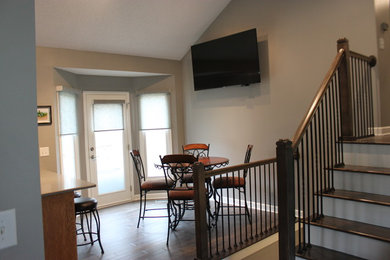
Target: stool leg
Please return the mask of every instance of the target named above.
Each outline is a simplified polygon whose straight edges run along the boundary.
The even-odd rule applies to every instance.
[[[79,216],[80,216],[81,230],[82,233],[84,238],[84,241],[86,241],[86,238],[84,228],[84,220],[83,216],[84,214],[82,211]]]
[[[91,211],[87,212],[85,215],[87,224],[88,232],[90,238],[90,242],[92,246],[94,243],[92,235],[92,220]],[[88,216],[88,212],[89,214],[89,219]]]
[[[97,210],[93,210],[95,211],[92,211],[96,224],[97,234],[97,239],[99,243],[99,245],[101,249],[101,253],[104,254],[104,252],[101,241],[100,234],[100,218]]]

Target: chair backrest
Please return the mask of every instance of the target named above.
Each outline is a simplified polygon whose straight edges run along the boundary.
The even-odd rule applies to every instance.
[[[196,143],[192,144],[187,144],[182,146],[183,152],[183,154],[190,154],[195,156],[196,157],[207,157],[209,156],[209,152],[210,144]]]
[[[250,161],[251,154],[253,147],[254,146],[249,144],[247,147],[246,153],[245,156],[244,163],[249,163]]]
[[[248,163],[250,162],[251,154],[253,147],[254,146],[249,144],[247,147],[246,153],[245,154],[244,163]],[[244,177],[246,177],[248,170],[249,169],[245,169],[244,172]]]
[[[169,179],[170,180],[174,181],[175,183],[182,178],[184,174],[191,173],[192,171],[192,166],[197,160],[198,159],[194,156],[189,154],[169,154],[171,155],[166,155],[163,157],[160,156],[162,167],[164,171],[165,179],[168,184]]]
[[[134,166],[136,170],[140,184],[141,184],[143,180],[144,182],[146,178],[145,173],[143,162],[141,157],[140,154],[139,150],[135,149],[130,152],[130,153],[134,163]]]

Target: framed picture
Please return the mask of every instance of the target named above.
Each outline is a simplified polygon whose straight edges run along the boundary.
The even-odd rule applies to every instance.
[[[51,108],[51,106],[38,106],[37,109],[37,119],[38,125],[51,125],[52,121]]]

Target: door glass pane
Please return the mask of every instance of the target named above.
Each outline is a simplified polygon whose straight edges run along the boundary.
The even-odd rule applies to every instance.
[[[94,130],[96,131],[109,130],[119,129],[123,129],[123,104],[117,104],[113,103],[115,104],[95,104],[93,105],[94,111]]]
[[[96,162],[98,185],[98,190],[99,194],[109,193],[124,190],[125,188],[125,173],[124,166],[123,143],[123,130],[112,130],[110,131],[95,132],[96,158]]]

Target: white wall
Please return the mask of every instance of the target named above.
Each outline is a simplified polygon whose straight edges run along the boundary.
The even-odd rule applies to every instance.
[[[211,143],[211,155],[225,156],[231,159],[230,165],[243,162],[247,143],[255,144],[251,160],[265,159],[275,156],[276,141],[281,138],[292,138],[298,125],[306,112],[329,67],[336,54],[336,40],[343,37],[349,38],[351,50],[368,55],[376,55],[375,16],[373,1],[365,0],[295,0],[285,1],[263,0],[233,0],[219,16],[199,40],[201,42],[257,27],[262,82],[248,87],[237,86],[193,92],[191,56],[189,52],[183,59],[183,86],[185,110],[185,124],[186,142],[200,142]]]
[[[0,5],[0,108],[2,115],[0,126],[0,211],[14,208],[16,212],[17,238],[18,245],[0,250],[0,259],[44,259],[42,217],[40,189],[36,111],[35,45],[34,16],[34,0],[1,0]]]

